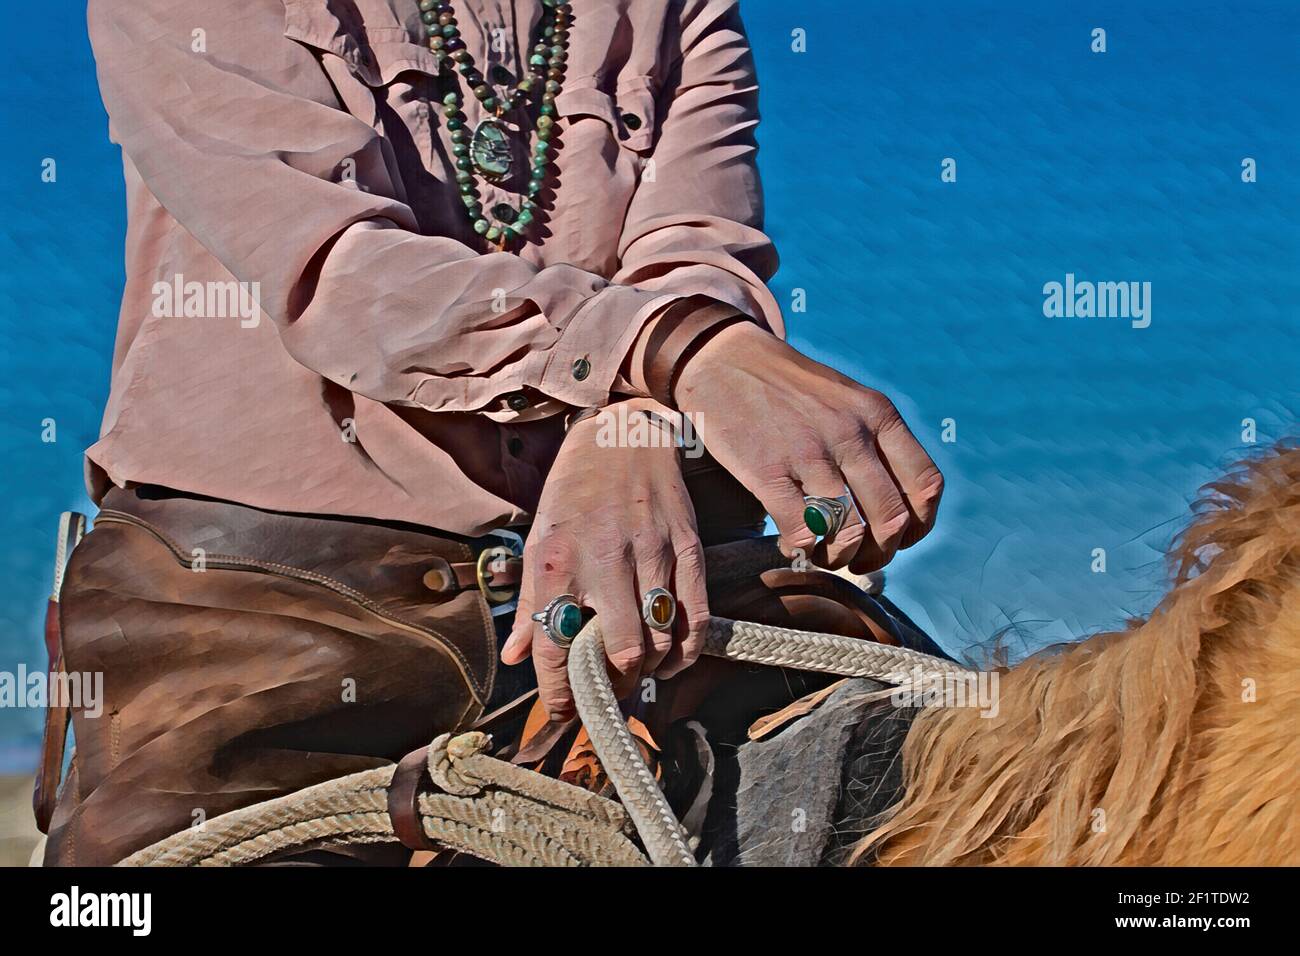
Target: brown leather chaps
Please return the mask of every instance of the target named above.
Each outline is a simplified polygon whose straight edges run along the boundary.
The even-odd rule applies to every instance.
[[[75,753],[56,806],[45,857],[46,865],[107,865],[157,840],[223,813],[395,760],[442,732],[468,727],[488,706],[497,677],[497,639],[486,599],[475,584],[460,584],[450,566],[473,567],[476,544],[420,529],[349,520],[275,514],[224,502],[113,489],[106,498],[94,528],[72,554],[61,599],[62,648],[67,672],[103,674],[103,708],[73,710]],[[409,853],[398,846],[362,849],[367,862],[401,862]]]

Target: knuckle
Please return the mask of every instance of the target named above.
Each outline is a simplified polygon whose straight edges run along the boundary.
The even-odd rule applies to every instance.
[[[644,649],[640,646],[629,646],[610,653],[609,660],[620,673],[626,674],[640,668],[644,658]]]
[[[539,537],[529,545],[533,550],[535,574],[551,577],[571,576],[578,568],[581,555],[577,540],[572,534],[557,529]]]
[[[902,424],[902,418],[893,402],[884,394],[874,390],[870,390],[864,402],[864,409],[868,423],[878,432],[892,428]]]
[[[596,565],[607,572],[626,566],[631,559],[633,551],[633,543],[621,530],[594,534],[593,540],[587,549]]]
[[[544,674],[548,675],[558,673],[567,675],[567,652],[539,633],[535,630],[532,641],[533,655],[539,678]]]
[[[705,557],[703,548],[698,539],[692,535],[689,540],[679,543],[675,549],[675,558],[678,569],[692,575],[698,572],[702,572],[705,566]]]
[[[885,516],[876,532],[880,541],[887,541],[902,533],[910,521],[910,514],[900,500],[900,507],[896,510],[887,511]]]
[[[824,462],[827,457],[825,443],[821,435],[800,431],[789,441],[789,452],[793,460],[801,463]]]
[[[555,685],[567,684],[567,660],[558,658],[550,654],[548,650],[542,648],[543,643],[549,644],[552,642],[544,639],[534,641],[534,659],[536,673],[540,684]]]
[[[831,440],[831,451],[836,461],[854,461],[859,459],[864,455],[875,457],[874,449],[869,441],[860,421],[855,421],[850,424],[837,427]]]
[[[710,619],[708,608],[703,599],[690,601],[685,607],[679,607],[679,616],[683,619],[684,629],[688,635],[694,636],[703,631]]]
[[[919,481],[920,490],[919,494],[922,500],[929,502],[938,501],[941,497],[945,487],[945,479],[937,466],[932,465],[921,474]]]
[[[709,620],[708,615],[688,620],[687,632],[682,644],[684,649],[689,650],[694,649],[697,653],[704,643],[707,633]]]
[[[841,529],[835,537],[835,545],[839,548],[856,548],[865,538],[867,531],[866,526],[860,521],[855,520]]]
[[[638,565],[658,569],[670,568],[677,558],[677,553],[668,535],[648,537],[638,540],[635,557]]]
[[[788,466],[782,461],[774,461],[770,460],[759,464],[754,470],[754,478],[758,487],[769,494],[777,493],[784,494],[792,492]]]

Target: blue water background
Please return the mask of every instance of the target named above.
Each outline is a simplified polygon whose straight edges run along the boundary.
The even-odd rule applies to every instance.
[[[783,259],[773,287],[787,308],[801,289],[807,311],[788,314],[791,337],[801,348],[891,395],[949,478],[941,522],[936,534],[891,565],[888,591],[950,650],[959,651],[1008,628],[1022,650],[1112,627],[1149,610],[1163,589],[1162,555],[1196,488],[1241,455],[1292,431],[1300,398],[1295,340],[1300,261],[1296,214],[1300,207],[1300,7],[1293,3],[804,2],[744,1],[762,88],[761,164],[767,190],[768,224]],[[60,510],[92,510],[83,491],[81,453],[98,436],[122,280],[123,197],[118,152],[108,141],[84,27],[84,8],[54,3],[25,8],[23,29],[5,31],[6,74],[0,158],[6,206],[0,241],[0,445],[6,521],[0,546],[0,671],[41,665],[40,623]],[[1144,330],[1120,320],[1044,318],[1042,286],[1069,273],[1088,280],[1152,282],[1152,324]],[[39,732],[38,712],[0,709],[0,771],[30,769]],[[1107,30],[1107,53],[1089,52],[1094,27]],[[1258,161],[1258,182],[1241,182],[1242,158]],[[1258,445],[1241,440],[1244,418],[1257,421]],[[57,160],[57,183],[39,179],[45,157]],[[957,182],[940,182],[940,163],[955,158]],[[1107,549],[1107,573],[1091,572],[1095,548]],[[57,443],[40,441],[45,418],[57,421]],[[944,419],[956,422],[956,442],[939,440]],[[793,51],[793,30],[805,30],[806,52]]]

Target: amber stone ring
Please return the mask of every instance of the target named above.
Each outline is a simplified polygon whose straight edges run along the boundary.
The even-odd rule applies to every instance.
[[[653,588],[643,596],[642,605],[642,618],[650,628],[660,631],[670,631],[673,625],[676,613],[676,601],[670,592],[662,588]]]
[[[819,538],[832,539],[841,528],[850,508],[854,507],[851,495],[845,494],[837,497],[805,496],[804,524]]]
[[[572,594],[563,594],[554,598],[541,610],[531,615],[531,619],[542,625],[543,630],[548,639],[558,647],[566,649],[571,646],[584,623],[582,609]]]

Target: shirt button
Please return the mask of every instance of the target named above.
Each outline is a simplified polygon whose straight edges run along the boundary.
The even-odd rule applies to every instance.
[[[523,411],[529,407],[529,400],[523,393],[513,393],[507,397],[507,404],[509,408],[517,412]]]
[[[641,119],[637,115],[630,113],[624,113],[620,116],[624,126],[628,129],[633,131],[637,130],[641,127],[642,123]]]
[[[586,379],[590,373],[591,369],[590,362],[585,358],[580,358],[575,360],[572,366],[572,376],[578,381],[582,381]]]
[[[491,66],[489,70],[489,77],[494,85],[510,85],[513,81],[513,77],[508,69],[499,63]]]
[[[510,454],[514,457],[519,457],[523,450],[524,444],[520,437],[514,436],[509,439],[507,443],[507,448]]]

